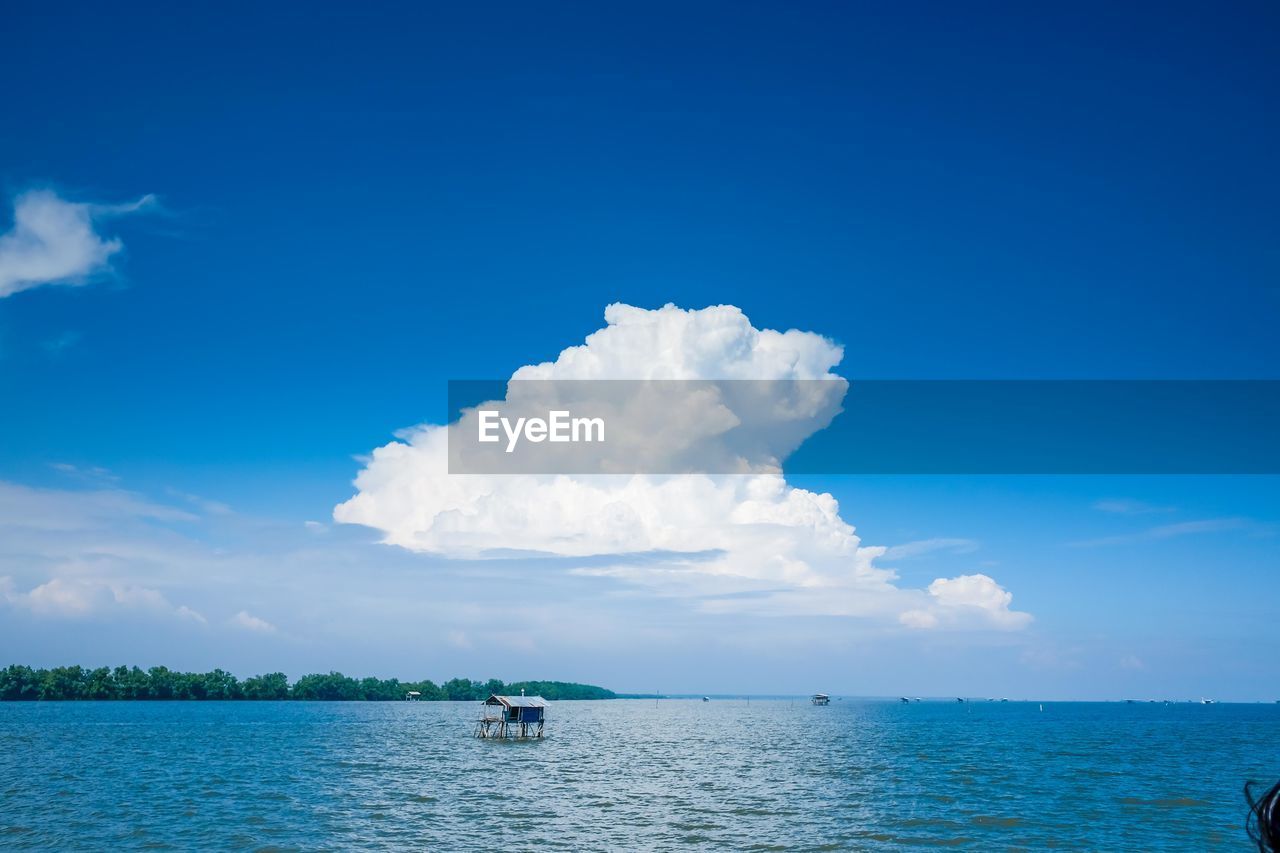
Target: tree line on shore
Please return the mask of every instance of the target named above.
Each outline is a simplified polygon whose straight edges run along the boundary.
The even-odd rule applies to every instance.
[[[295,700],[374,701],[402,700],[412,691],[423,701],[480,701],[492,694],[518,694],[521,690],[550,700],[615,699],[614,691],[591,685],[554,681],[529,681],[505,683],[497,679],[483,681],[455,678],[438,685],[431,680],[405,681],[369,677],[357,679],[335,672],[305,675],[290,683],[286,675],[278,672],[241,679],[219,668],[207,673],[176,672],[160,665],[144,670],[136,666],[90,668],[71,666],[38,669],[12,664],[0,672],[0,701],[51,700]]]

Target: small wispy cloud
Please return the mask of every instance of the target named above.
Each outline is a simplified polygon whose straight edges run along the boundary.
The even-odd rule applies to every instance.
[[[1141,501],[1129,499],[1103,499],[1095,502],[1092,506],[1095,510],[1114,514],[1131,515],[1140,515],[1172,512],[1176,511],[1176,507],[1154,505]]]
[[[940,551],[955,554],[970,553],[978,549],[978,541],[962,538],[931,538],[904,543],[889,547],[885,551],[881,558],[888,560],[905,560]]]
[[[1028,647],[1021,652],[1019,659],[1022,664],[1032,669],[1042,671],[1066,671],[1082,669],[1084,665],[1082,658],[1084,651],[1080,646],[1059,647],[1044,644]]]
[[[200,624],[207,624],[207,619],[200,613],[190,608],[185,605],[181,605],[175,610],[175,614],[181,617],[191,620]]]
[[[1254,535],[1269,535],[1274,532],[1274,527],[1249,518],[1239,517],[1227,517],[1183,522],[1153,527],[1138,532],[1070,543],[1075,547],[1091,547],[1128,544],[1164,540],[1190,535],[1215,533],[1231,531],[1246,531]]]
[[[154,205],[155,199],[150,194],[127,204],[105,205],[68,201],[49,190],[34,190],[19,195],[13,203],[13,226],[8,232],[0,235],[0,298],[43,285],[83,285],[96,276],[110,271],[110,259],[124,248],[119,238],[101,236],[96,226],[105,219],[133,213]]]
[[[185,605],[175,605],[159,590],[122,582],[80,577],[55,577],[24,592],[17,589],[12,576],[0,577],[0,603],[23,608],[35,614],[65,617],[77,617],[123,609],[173,615],[203,624],[206,620],[200,613]]]
[[[273,633],[277,630],[275,626],[265,620],[251,614],[244,610],[241,610],[230,620],[232,625],[250,631],[260,633]]]
[[[41,348],[47,353],[52,356],[56,356],[73,347],[81,338],[80,332],[72,330],[68,330],[54,337],[41,342]]]
[[[49,464],[52,469],[72,478],[101,484],[118,482],[119,478],[108,469],[100,466],[80,466],[65,462],[57,462]]]
[[[207,515],[224,516],[233,514],[234,510],[228,505],[219,501],[211,500],[195,494],[189,493],[170,487],[165,490],[172,497],[178,498],[197,507]]]

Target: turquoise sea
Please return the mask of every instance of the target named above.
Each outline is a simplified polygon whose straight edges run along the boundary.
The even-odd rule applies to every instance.
[[[7,703],[0,705],[0,847],[286,849],[290,848],[595,849],[709,847],[747,849],[891,849],[915,845],[1002,849],[1248,850],[1242,782],[1280,778],[1280,706],[1088,703],[891,702],[845,699],[819,709],[806,700],[627,700],[552,703],[545,741],[517,743],[478,741],[469,736],[478,703],[139,702]]]

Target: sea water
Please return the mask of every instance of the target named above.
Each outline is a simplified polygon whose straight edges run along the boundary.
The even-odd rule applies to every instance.
[[[479,703],[143,702],[0,703],[0,847],[306,848],[561,849],[728,847],[743,849],[890,849],[911,845],[993,848],[1067,848],[1155,850],[1247,849],[1243,781],[1280,778],[1280,705],[893,702],[846,699],[815,708],[807,699],[552,702],[543,741],[498,743],[470,737]]]

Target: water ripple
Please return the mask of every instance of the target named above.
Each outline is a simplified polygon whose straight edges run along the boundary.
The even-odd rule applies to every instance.
[[[294,850],[509,847],[562,849],[695,847],[767,850],[897,849],[906,846],[1178,850],[1243,845],[1240,785],[1248,776],[1268,780],[1280,771],[1280,710],[1272,706],[1135,706],[1007,703],[956,708],[954,703],[837,702],[823,709],[797,701],[750,702],[621,701],[553,703],[547,740],[529,743],[480,742],[470,737],[473,703],[41,703],[0,705],[0,847]]]

